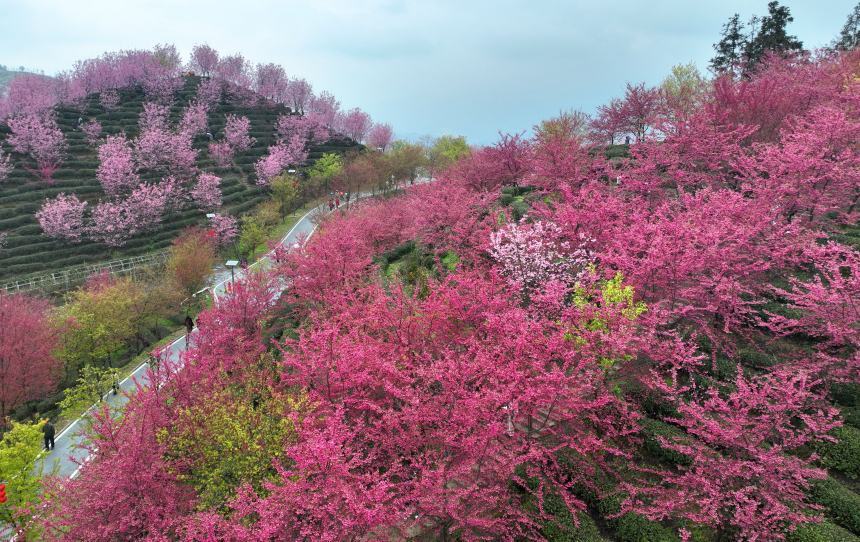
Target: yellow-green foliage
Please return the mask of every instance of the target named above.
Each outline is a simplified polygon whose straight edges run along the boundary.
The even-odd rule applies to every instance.
[[[76,385],[64,391],[64,398],[60,401],[59,405],[65,415],[73,417],[94,403],[100,400],[103,394],[107,392],[118,379],[119,373],[116,368],[103,368],[89,365],[82,368]]]
[[[129,278],[122,278],[97,287],[82,288],[70,294],[67,304],[60,308],[57,315],[60,321],[70,324],[62,335],[60,355],[70,369],[88,363],[104,360],[121,348],[134,336],[137,330],[137,315],[134,309],[139,303],[142,294],[139,287]]]
[[[233,496],[237,487],[248,482],[257,492],[265,492],[262,482],[278,480],[273,461],[286,462],[285,450],[296,437],[295,427],[289,416],[293,412],[301,412],[305,407],[305,397],[271,392],[264,387],[248,386],[241,389],[224,389],[210,396],[203,402],[182,410],[172,427],[161,432],[159,439],[167,445],[170,456],[181,459],[181,466],[177,466],[177,475],[196,489],[201,509],[222,509]]]
[[[34,504],[38,502],[41,485],[41,478],[34,470],[35,461],[42,448],[42,422],[35,424],[17,423],[13,421],[11,429],[5,433],[0,444],[0,481],[6,484],[7,503],[0,506],[0,523],[22,525],[26,522],[29,515],[25,512],[19,517],[16,511]]]
[[[611,279],[600,281],[598,291],[590,291],[579,285],[575,287],[570,300],[574,306],[581,309],[594,309],[595,314],[566,332],[564,338],[578,346],[584,346],[587,341],[582,334],[586,332],[611,333],[609,320],[601,315],[601,311],[618,311],[626,320],[634,321],[647,310],[646,303],[634,301],[635,291],[632,286],[624,284],[624,278],[622,273],[618,272]],[[618,360],[612,358],[604,357],[599,360],[600,365],[606,370],[613,368]],[[590,268],[589,273],[595,273],[596,269]]]

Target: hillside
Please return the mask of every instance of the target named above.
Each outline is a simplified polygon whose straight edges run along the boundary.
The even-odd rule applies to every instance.
[[[170,215],[156,231],[133,238],[122,248],[114,249],[98,243],[86,242],[74,245],[51,239],[43,235],[34,214],[46,198],[53,197],[62,192],[71,193],[92,202],[104,195],[95,174],[98,164],[97,148],[89,145],[78,126],[80,120],[97,119],[103,126],[103,135],[125,132],[130,138],[138,134],[138,119],[145,101],[143,91],[129,88],[119,91],[121,100],[118,107],[106,112],[95,95],[89,96],[82,112],[62,105],[56,109],[57,121],[68,142],[69,150],[65,161],[53,176],[55,182],[49,186],[31,171],[33,164],[28,157],[12,153],[15,168],[7,181],[0,186],[0,231],[8,234],[6,246],[0,250],[0,281],[35,273],[49,272],[74,265],[140,254],[167,246],[180,230],[190,225],[203,222],[205,213],[198,209],[189,209]],[[266,199],[265,191],[254,184],[254,162],[266,153],[268,146],[274,143],[274,125],[278,116],[289,111],[284,105],[244,107],[234,106],[225,98],[209,110],[209,131],[216,139],[222,136],[226,113],[233,113],[247,116],[251,123],[250,135],[257,140],[252,148],[236,156],[235,167],[222,168],[209,158],[207,150],[209,139],[206,135],[197,136],[193,145],[199,152],[197,165],[201,170],[214,173],[222,178],[223,212],[237,217]],[[200,77],[186,76],[183,89],[177,93],[171,107],[171,122],[178,121],[182,111],[194,97]],[[310,147],[309,161],[313,161],[326,151],[341,152],[357,144],[345,138]],[[0,140],[5,140],[9,133],[8,125],[0,124]],[[3,151],[12,152],[4,142]]]
[[[28,72],[7,69],[7,67],[0,65],[0,93],[2,93],[9,84],[13,78],[17,76]]]

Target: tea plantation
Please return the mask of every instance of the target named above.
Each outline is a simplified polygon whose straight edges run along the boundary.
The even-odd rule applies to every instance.
[[[80,111],[63,105],[56,110],[57,121],[69,144],[66,159],[53,176],[53,183],[43,182],[34,171],[35,164],[30,157],[14,153],[6,141],[9,134],[8,126],[0,123],[0,143],[5,153],[10,153],[15,167],[7,180],[0,185],[0,231],[8,235],[5,247],[0,248],[0,282],[32,274],[50,272],[70,266],[141,254],[166,247],[182,229],[192,225],[205,223],[205,210],[190,208],[167,216],[159,229],[138,236],[119,249],[92,242],[76,244],[51,239],[44,235],[34,215],[45,200],[62,192],[71,193],[93,204],[105,195],[95,175],[98,165],[97,146],[88,145],[79,123],[97,119],[102,124],[102,136],[125,132],[130,139],[138,135],[138,121],[145,99],[142,90],[130,88],[120,91],[120,104],[110,112],[100,105],[97,95],[90,96]],[[198,135],[193,144],[198,151],[198,168],[222,177],[223,206],[220,213],[238,216],[249,211],[267,198],[266,191],[255,185],[254,164],[275,141],[275,124],[278,116],[290,111],[282,105],[237,106],[228,94],[209,110],[209,131],[216,140],[222,137],[226,113],[248,116],[251,123],[250,135],[257,140],[252,148],[236,155],[233,167],[219,167],[208,155],[209,135]],[[171,109],[171,122],[175,124],[190,101],[194,99],[200,78],[187,75],[183,89],[176,93]],[[310,148],[308,162],[312,162],[326,152],[343,152],[358,145],[351,140],[338,137]],[[155,180],[142,174],[143,180]]]

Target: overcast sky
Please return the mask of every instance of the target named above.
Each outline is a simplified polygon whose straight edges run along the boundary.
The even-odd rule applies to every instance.
[[[533,0],[529,1],[439,0],[293,0],[271,1],[165,0],[0,0],[0,63],[13,68],[21,65],[50,74],[69,68],[75,60],[92,57],[109,50],[151,47],[154,43],[174,43],[185,57],[194,44],[205,42],[223,53],[240,52],[254,62],[281,63],[290,75],[306,77],[317,90],[330,90],[345,107],[360,106],[377,120],[390,122],[400,137],[415,138],[423,135],[460,134],[475,143],[491,143],[498,131],[519,132],[562,109],[581,108],[589,112],[623,91],[625,81],[659,83],[673,64],[693,61],[704,71],[723,22],[736,11],[744,18],[766,12],[767,0]],[[826,45],[837,34],[857,0],[785,0],[796,20],[788,29],[810,47]]]

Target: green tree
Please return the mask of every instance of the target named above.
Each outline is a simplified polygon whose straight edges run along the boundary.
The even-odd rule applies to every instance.
[[[778,1],[774,0],[768,3],[768,15],[761,18],[760,23],[757,29],[752,25],[753,36],[746,45],[745,50],[746,72],[754,69],[757,64],[764,59],[766,54],[770,52],[785,55],[804,50],[802,42],[795,37],[787,33],[787,25],[794,20],[790,13],[790,9],[786,6],[780,6]]]
[[[0,523],[12,524],[22,528],[33,514],[17,514],[15,510],[28,508],[38,503],[41,487],[41,473],[34,468],[38,456],[42,449],[42,422],[32,424],[13,422],[10,430],[5,433],[0,441],[0,481],[6,484],[7,503],[0,506]]]
[[[840,33],[839,37],[834,44],[834,48],[838,50],[851,50],[860,45],[860,3],[858,3],[848,17]]]
[[[407,181],[413,184],[422,169],[427,166],[428,162],[425,150],[423,146],[402,141],[397,141],[392,146],[385,158],[388,175],[393,175],[396,181]]]
[[[575,139],[582,140],[587,135],[590,119],[587,114],[579,110],[561,111],[556,117],[543,120],[533,128],[536,138],[543,142],[554,140],[570,140]]]
[[[196,292],[203,288],[211,272],[215,262],[216,250],[214,240],[202,230],[196,229],[191,229],[185,231],[171,246],[169,258],[167,262],[167,270],[172,281],[185,298],[189,298]]]
[[[109,366],[113,354],[128,344],[137,336],[138,322],[134,307],[138,305],[142,294],[140,288],[129,278],[113,278],[106,276],[92,281],[70,294],[65,305],[58,310],[57,315],[61,322],[68,323],[61,337],[60,354],[66,365],[66,376],[67,382],[81,366],[99,361]]]
[[[468,155],[471,151],[464,136],[457,136],[445,135],[436,139],[428,151],[428,155],[430,170],[434,173],[446,168],[463,157]]]
[[[717,54],[711,59],[710,64],[713,71],[718,74],[729,74],[735,76],[740,75],[744,59],[744,55],[747,45],[746,38],[744,34],[744,25],[740,21],[740,15],[735,13],[723,27],[720,41],[713,46]]]
[[[250,258],[254,253],[257,247],[266,241],[269,235],[270,231],[260,220],[257,216],[252,215],[243,217],[239,240],[239,251],[242,256]]]
[[[331,182],[336,176],[340,174],[344,166],[343,158],[339,154],[333,153],[325,153],[311,167],[308,171],[309,180],[308,185],[312,194],[318,195],[329,191]]]
[[[81,369],[79,378],[74,386],[65,390],[64,397],[59,403],[61,410],[70,416],[76,416],[93,404],[101,401],[103,394],[109,391],[117,381],[119,376],[118,370],[114,368],[102,368],[89,365]]]
[[[292,212],[298,198],[299,192],[298,182],[295,176],[288,174],[282,174],[273,179],[270,184],[273,198],[278,204],[281,218]]]
[[[296,440],[296,433],[291,414],[305,409],[303,398],[269,391],[265,385],[217,391],[202,402],[181,411],[169,431],[163,429],[158,438],[166,444],[171,456],[181,458],[183,467],[178,476],[195,487],[201,505],[207,509],[224,509],[240,484],[249,483],[256,491],[265,491],[264,482],[281,480],[274,466],[275,460],[287,465],[286,452],[288,445]]]
[[[687,64],[679,64],[672,67],[670,73],[661,84],[661,89],[667,104],[671,110],[684,115],[689,115],[700,105],[708,90],[708,83],[694,64],[691,62]]]

